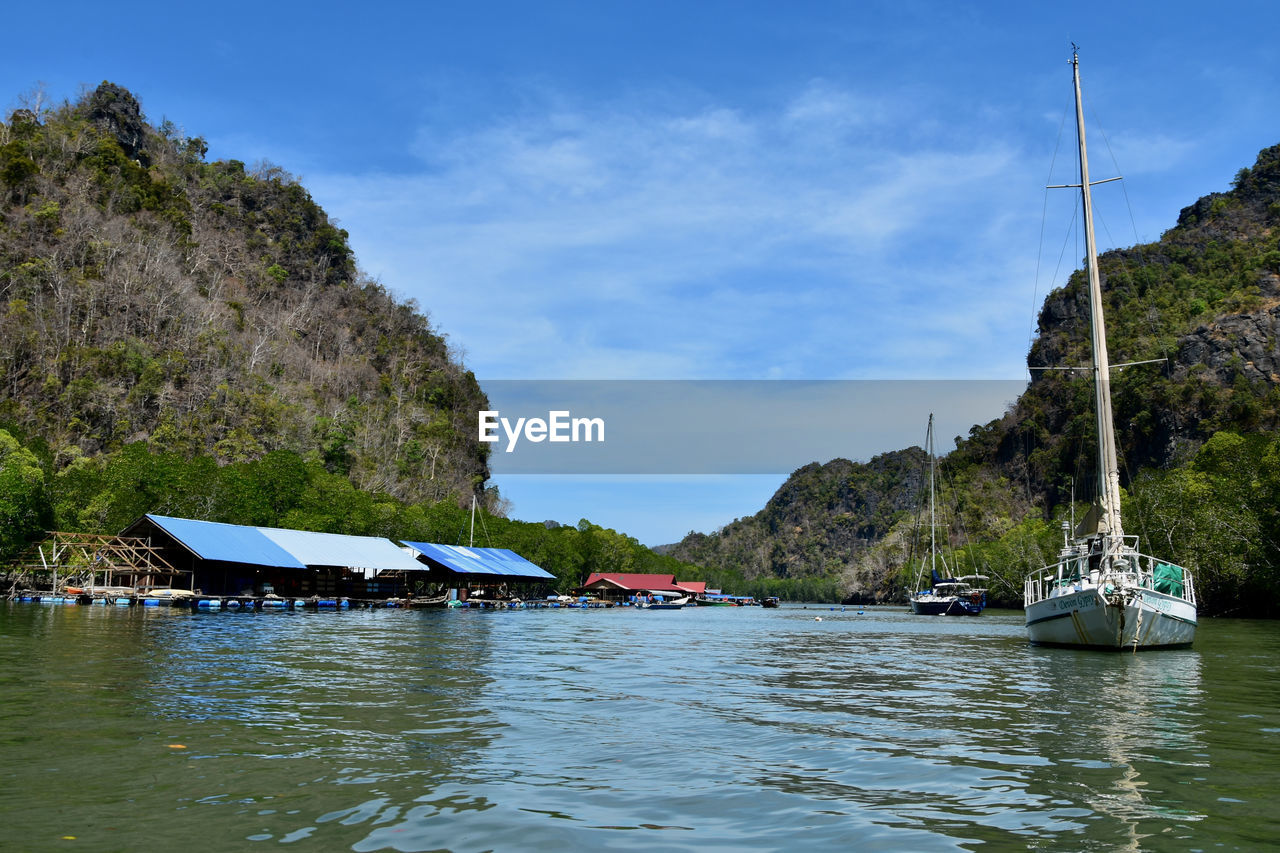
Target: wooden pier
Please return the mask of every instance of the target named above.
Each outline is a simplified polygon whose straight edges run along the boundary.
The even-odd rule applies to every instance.
[[[11,594],[17,594],[19,589],[46,586],[55,592],[81,588],[109,590],[123,587],[131,591],[191,587],[192,573],[174,568],[146,538],[60,532],[55,531],[33,544],[8,567]]]

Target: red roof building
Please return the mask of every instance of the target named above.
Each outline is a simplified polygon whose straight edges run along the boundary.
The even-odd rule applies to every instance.
[[[637,594],[666,592],[694,596],[705,594],[706,582],[676,582],[673,575],[622,573],[592,573],[579,591],[583,594],[594,594],[605,599],[624,599]]]

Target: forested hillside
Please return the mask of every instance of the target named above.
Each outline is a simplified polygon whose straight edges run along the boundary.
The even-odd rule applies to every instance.
[[[1100,259],[1111,360],[1116,364],[1154,360],[1160,363],[1119,369],[1113,375],[1113,398],[1121,454],[1130,476],[1147,467],[1165,468],[1186,462],[1207,439],[1220,429],[1248,433],[1273,431],[1280,417],[1280,243],[1280,145],[1260,152],[1255,166],[1239,171],[1232,191],[1213,194],[1182,210],[1178,223],[1157,242],[1105,253]],[[1040,315],[1038,334],[1027,357],[1033,384],[1008,419],[964,454],[976,461],[1011,463],[1053,505],[1069,495],[1069,480],[1093,469],[1077,464],[1082,442],[1092,441],[1093,415],[1085,376],[1036,368],[1088,364],[1087,288],[1082,271],[1075,273],[1066,286],[1048,295]],[[989,446],[998,437],[1001,447]]]
[[[409,500],[466,499],[487,481],[486,457],[470,423],[485,399],[478,385],[412,303],[400,301],[357,270],[346,237],[299,183],[277,166],[205,161],[205,141],[181,136],[169,122],[156,129],[145,122],[138,99],[117,85],[104,83],[76,103],[16,110],[0,131],[0,422],[53,457],[58,471],[137,442],[189,458],[203,455],[222,463],[254,460],[273,450],[288,450],[348,477],[359,488]]]
[[[1178,223],[1156,242],[1106,253],[1100,258],[1111,363],[1158,361],[1114,371],[1113,396],[1125,494],[1126,530],[1141,535],[1150,548],[1195,570],[1204,613],[1276,614],[1280,608],[1280,386],[1280,145],[1261,151],[1254,166],[1240,170],[1231,189],[1201,199],[1182,211]],[[973,429],[943,461],[942,494],[952,563],[960,570],[990,573],[995,598],[1020,605],[1022,576],[1050,560],[1062,542],[1060,522],[1086,510],[1094,483],[1092,384],[1087,371],[1036,370],[1089,364],[1085,275],[1079,271],[1045,300],[1030,353],[1031,385],[1005,417]],[[813,465],[795,473],[763,511],[709,536],[692,534],[672,549],[672,554],[754,574],[784,575],[798,565],[814,565],[815,541],[834,544],[820,551],[823,571],[839,571],[845,595],[900,601],[919,571],[911,556],[919,553],[916,511],[902,508],[889,532],[874,524],[872,541],[840,542],[844,520],[822,493],[790,501],[789,516],[806,535],[772,540],[781,550],[757,547],[776,528],[777,504],[813,477]],[[921,479],[901,470],[877,483],[863,505],[901,507],[902,494]],[[826,491],[861,490],[867,484],[864,467],[838,460],[821,467],[835,474]]]

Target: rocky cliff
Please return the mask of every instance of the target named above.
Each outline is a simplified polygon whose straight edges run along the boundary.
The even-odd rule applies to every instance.
[[[284,449],[319,461],[363,489],[407,500],[467,499],[487,480],[486,453],[476,442],[471,422],[485,399],[477,384],[415,304],[399,300],[356,268],[347,237],[298,181],[278,166],[207,160],[204,140],[148,123],[134,94],[105,82],[76,103],[16,110],[0,127],[0,423],[44,448],[60,467],[142,442],[157,450],[238,463]]]

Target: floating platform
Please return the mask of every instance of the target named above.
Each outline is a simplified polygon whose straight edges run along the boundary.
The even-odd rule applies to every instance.
[[[209,611],[299,610],[303,609],[332,610],[379,607],[400,607],[404,604],[397,600],[374,601],[320,596],[303,597],[215,596],[199,594],[175,595],[155,595],[147,593],[85,592],[75,594],[34,591],[21,591],[8,596],[9,600],[28,603],[158,608],[162,607]]]
[[[631,602],[536,599],[502,601],[479,599],[442,601],[410,598],[364,599],[328,596],[293,597],[271,596],[218,596],[199,594],[178,594],[124,593],[116,591],[85,591],[74,594],[39,591],[19,591],[7,597],[11,601],[40,604],[159,608],[178,608],[204,612],[239,612],[304,610],[337,611],[353,609],[460,609],[483,610],[570,609],[598,609],[633,606]]]

